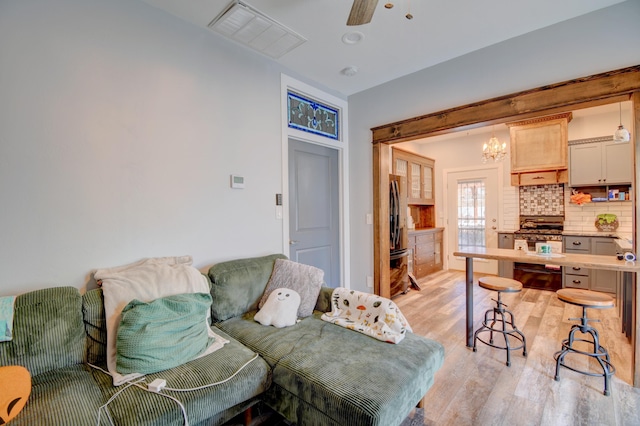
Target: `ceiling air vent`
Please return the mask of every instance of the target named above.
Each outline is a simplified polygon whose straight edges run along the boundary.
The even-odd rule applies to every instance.
[[[277,59],[306,41],[305,38],[241,1],[234,1],[207,26],[213,30],[233,40],[271,57]]]

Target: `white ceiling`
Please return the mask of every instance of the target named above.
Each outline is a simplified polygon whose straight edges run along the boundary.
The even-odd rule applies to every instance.
[[[397,0],[393,9],[384,9],[385,0],[379,1],[371,23],[350,28],[346,24],[352,0],[241,0],[247,4],[306,38],[306,42],[277,60],[283,66],[332,90],[347,96],[496,43],[581,15],[622,2],[621,0]],[[230,4],[232,0],[142,0],[150,5],[160,8],[197,26],[206,29],[208,24]],[[358,30],[365,37],[359,44],[346,44],[341,41],[344,34]],[[358,71],[354,76],[341,75],[341,70],[351,66],[357,67]],[[404,15],[410,10],[414,18],[408,21]],[[222,37],[210,29],[212,37]],[[232,42],[241,49],[249,49]]]

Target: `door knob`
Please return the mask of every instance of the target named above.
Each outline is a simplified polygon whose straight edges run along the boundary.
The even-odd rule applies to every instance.
[[[289,243],[291,245],[295,245],[299,243],[299,241],[295,240],[290,240]]]
[[[492,230],[496,230],[498,228],[496,226],[492,226],[491,228]]]

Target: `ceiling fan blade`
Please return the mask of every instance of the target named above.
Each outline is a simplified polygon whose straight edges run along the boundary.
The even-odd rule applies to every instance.
[[[378,2],[378,0],[354,0],[347,22],[347,26],[354,26],[366,24],[370,22],[371,20]]]

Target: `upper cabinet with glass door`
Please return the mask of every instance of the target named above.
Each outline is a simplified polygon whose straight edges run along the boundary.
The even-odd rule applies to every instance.
[[[407,178],[407,203],[415,205],[435,205],[434,192],[434,166],[435,162],[432,158],[425,157],[396,148],[392,148],[392,173]]]

